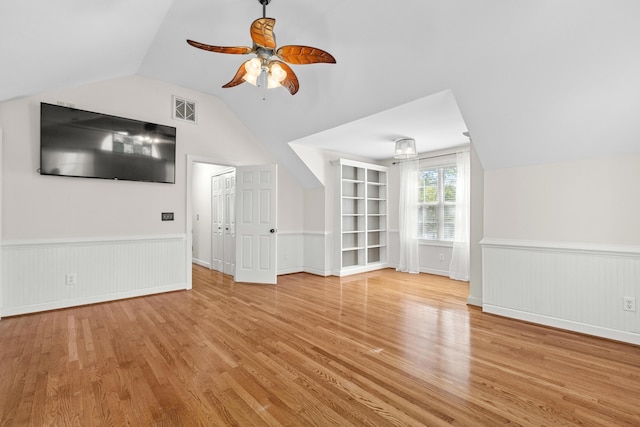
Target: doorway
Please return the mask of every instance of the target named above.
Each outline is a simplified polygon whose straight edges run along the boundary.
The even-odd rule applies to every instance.
[[[228,239],[229,245],[226,252],[229,256],[227,270],[234,269],[234,280],[239,282],[273,284],[277,283],[277,165],[273,164],[253,166],[222,166],[209,159],[187,154],[186,257],[187,265],[194,263],[202,265],[212,270],[213,239],[211,185],[213,176],[235,171],[236,178],[233,183],[235,204],[230,200],[228,204],[229,212],[228,218],[233,218],[234,227],[228,231],[235,233],[235,239]],[[192,269],[187,268],[186,275],[187,289],[192,289]],[[224,271],[224,257],[222,257],[222,271]],[[231,192],[227,193],[231,200]]]

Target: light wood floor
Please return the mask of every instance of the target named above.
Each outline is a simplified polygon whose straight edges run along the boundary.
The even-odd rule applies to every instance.
[[[306,274],[281,275],[278,286],[238,284],[222,274],[194,266],[194,290],[177,292],[0,320],[0,425],[113,425],[300,426],[503,425],[640,425],[640,347],[569,333],[488,315],[466,305],[467,285],[435,276],[399,274],[390,269],[347,278],[324,278]]]

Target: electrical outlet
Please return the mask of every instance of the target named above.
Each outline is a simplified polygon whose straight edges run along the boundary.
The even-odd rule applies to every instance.
[[[635,312],[636,310],[636,298],[632,297],[624,297],[624,310],[626,311]]]
[[[162,221],[173,221],[174,219],[174,213],[172,212],[162,212],[161,217]]]
[[[65,278],[66,282],[66,285],[75,285],[77,282],[77,278],[76,273],[67,273]]]

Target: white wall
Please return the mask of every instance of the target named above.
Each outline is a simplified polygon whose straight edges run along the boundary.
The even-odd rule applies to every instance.
[[[3,312],[15,314],[45,307],[52,308],[187,287],[186,257],[151,257],[152,252],[173,253],[179,245],[186,254],[187,154],[214,160],[224,165],[243,165],[273,163],[273,158],[228,108],[216,97],[146,78],[130,76],[79,87],[12,100],[0,104],[0,126],[3,130],[2,198],[3,259],[5,268],[2,273]],[[177,130],[176,184],[164,184],[43,176],[39,176],[39,102],[59,102],[72,103],[78,108],[174,126]],[[298,231],[302,226],[302,189],[280,168],[279,186],[282,190],[278,204],[291,207],[279,221],[279,227]],[[198,124],[183,122],[171,118],[173,94],[198,103]],[[101,282],[99,272],[110,270],[125,270],[126,277],[152,277],[156,282],[139,283],[127,280],[124,290],[119,282]],[[140,259],[140,263],[124,263],[115,256],[101,256],[112,245]],[[77,245],[88,245],[94,255],[89,270],[83,265],[87,259],[77,255]],[[74,288],[64,285],[65,272],[81,272]],[[169,269],[178,273],[180,280],[174,275],[157,276],[154,271],[167,271],[167,260],[174,263]],[[175,212],[175,222],[161,222],[161,212]],[[17,289],[28,289],[34,299],[13,293]],[[27,273],[20,268],[39,270]],[[48,295],[43,301],[37,294]]]
[[[640,179],[640,155],[623,157],[615,157],[488,171],[485,177],[485,235],[489,237],[532,240],[634,245],[640,244],[640,228],[637,223],[640,216],[640,192],[636,189]]]
[[[271,157],[230,110],[216,97],[140,77],[125,77],[90,85],[18,99],[0,104],[0,116],[5,133],[5,156],[3,160],[5,183],[3,226],[6,232],[3,237],[8,240],[39,239],[106,236],[172,234],[185,232],[185,216],[186,153],[219,159],[221,164],[259,164],[273,161]],[[163,184],[70,178],[39,175],[36,171],[39,166],[39,102],[55,103],[59,101],[71,103],[78,108],[163,124],[177,127],[176,184]],[[172,94],[198,102],[198,124],[193,124],[171,119]],[[160,212],[174,211],[177,218],[172,222],[160,222]]]
[[[485,198],[483,256],[483,308],[487,311],[611,338],[640,343],[640,313],[623,311],[623,300],[626,296],[640,299],[640,193],[637,188],[640,181],[640,155],[613,157],[485,171]]]
[[[470,231],[470,290],[468,299],[468,303],[477,306],[482,306],[482,251],[480,243],[484,235],[484,168],[477,154],[473,141],[470,146],[470,157],[471,177],[470,184],[471,188],[470,199],[471,204]]]

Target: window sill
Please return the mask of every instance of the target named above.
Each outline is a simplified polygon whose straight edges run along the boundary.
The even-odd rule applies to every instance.
[[[428,240],[421,239],[420,241],[419,239],[419,245],[422,246],[445,247],[450,248],[454,247],[453,246],[453,242],[444,241]]]

